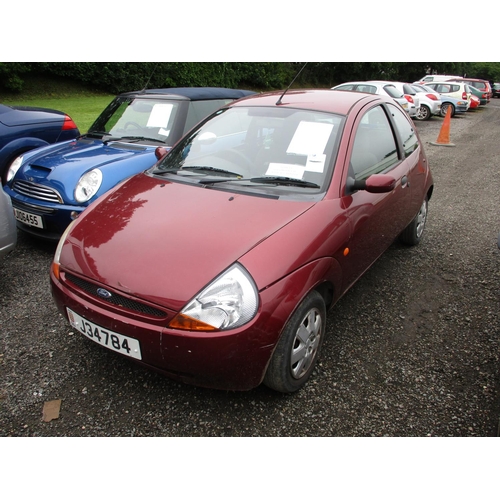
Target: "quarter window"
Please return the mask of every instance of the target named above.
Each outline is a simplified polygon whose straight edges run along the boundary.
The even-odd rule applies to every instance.
[[[397,107],[390,105],[389,108],[395,121],[397,130],[403,144],[404,151],[406,157],[410,156],[418,147],[418,139],[416,133],[414,129],[404,114],[404,112],[400,111]]]

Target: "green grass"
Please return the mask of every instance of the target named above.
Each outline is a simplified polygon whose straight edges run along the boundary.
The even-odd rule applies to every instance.
[[[114,95],[87,89],[75,84],[59,80],[39,80],[26,81],[22,92],[18,94],[0,92],[0,103],[8,105],[16,105],[37,106],[59,110],[68,114],[76,123],[81,133],[85,133],[105,107],[110,103]]]

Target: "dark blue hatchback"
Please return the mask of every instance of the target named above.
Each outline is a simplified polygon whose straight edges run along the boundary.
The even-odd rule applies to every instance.
[[[33,235],[48,239],[58,239],[71,221],[77,217],[90,203],[125,179],[150,167],[164,154],[189,130],[199,122],[227,103],[255,93],[251,91],[210,87],[206,88],[185,88],[151,89],[118,95],[101,114],[85,135],[62,144],[48,146],[26,154],[15,160],[7,175],[7,184],[4,188],[11,198],[19,228]]]
[[[0,177],[5,185],[7,172],[12,162],[22,153],[51,144],[70,140],[78,137],[80,133],[76,125],[68,115],[61,111],[45,108],[22,106],[9,106],[0,104]]]

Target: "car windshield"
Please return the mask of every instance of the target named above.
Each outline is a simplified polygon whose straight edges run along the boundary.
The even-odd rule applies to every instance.
[[[151,172],[156,175],[170,175],[177,180],[227,188],[237,183],[238,188],[322,193],[328,185],[344,120],[344,116],[327,113],[275,107],[235,107],[220,110],[181,141]]]
[[[101,114],[88,131],[89,135],[109,136],[108,139],[118,139],[125,138],[139,140],[147,140],[160,143],[169,144],[168,140],[175,123],[175,119],[179,109],[180,102],[157,99],[126,97],[116,97]]]

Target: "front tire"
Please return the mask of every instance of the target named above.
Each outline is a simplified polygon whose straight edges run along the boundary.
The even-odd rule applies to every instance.
[[[417,245],[421,240],[423,236],[424,231],[427,218],[428,210],[428,201],[427,196],[423,202],[418,213],[409,225],[405,229],[400,235],[400,240],[404,243],[408,245],[413,246]]]
[[[326,306],[322,297],[317,291],[312,291],[305,298],[290,318],[286,325],[274,352],[264,378],[264,384],[275,391],[286,393],[292,393],[302,388],[311,376],[318,358],[325,333],[326,319]]]

